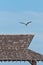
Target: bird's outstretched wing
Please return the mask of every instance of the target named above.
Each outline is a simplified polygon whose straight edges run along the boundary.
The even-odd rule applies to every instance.
[[[18,23],[24,24],[26,23],[20,22]]]
[[[28,24],[32,22],[32,21],[28,22],[26,23]]]

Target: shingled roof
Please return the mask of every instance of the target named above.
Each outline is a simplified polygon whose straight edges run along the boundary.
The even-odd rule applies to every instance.
[[[29,34],[31,35],[26,35],[20,34],[22,35],[0,35],[0,45],[7,45],[5,46],[9,45],[9,48],[12,44],[12,46],[17,47],[15,46],[20,47],[28,48],[34,36],[34,35]]]
[[[39,61],[43,61],[43,55],[40,54],[33,51],[29,49],[28,50],[28,45],[29,47],[31,40],[32,42],[32,37],[33,39],[34,35],[0,35],[0,61],[10,61],[8,60],[13,61],[24,61],[22,60],[27,61],[33,61],[31,60]]]

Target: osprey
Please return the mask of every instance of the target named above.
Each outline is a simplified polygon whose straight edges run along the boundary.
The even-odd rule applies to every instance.
[[[24,24],[26,26],[33,21],[30,21],[26,23],[22,22],[18,22],[21,24]]]

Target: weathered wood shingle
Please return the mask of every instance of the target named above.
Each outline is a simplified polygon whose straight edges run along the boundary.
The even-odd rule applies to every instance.
[[[17,61],[15,60],[19,61],[18,60],[22,61],[20,60],[24,61],[22,60],[27,61],[32,61],[33,60],[38,61],[42,61],[43,59],[43,55],[40,54],[33,51],[29,49],[28,50],[28,46],[29,46],[31,42],[33,37],[35,36],[33,35],[0,35],[0,62],[2,59],[2,61],[6,60],[7,61],[11,60],[9,61]]]

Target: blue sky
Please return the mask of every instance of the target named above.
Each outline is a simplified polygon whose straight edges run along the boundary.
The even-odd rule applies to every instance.
[[[34,34],[35,35],[33,40],[32,43],[31,43],[29,48],[39,53],[43,54],[43,49],[42,51],[43,47],[43,0],[0,0],[0,34],[25,34],[23,33],[28,34]],[[13,64],[19,65],[19,64],[23,65],[21,64],[26,65],[26,64],[29,65],[27,64],[31,65],[27,62],[16,62],[18,63],[14,62],[5,62],[7,63],[3,62],[2,63],[0,62],[1,65],[8,65],[6,64],[10,65],[8,64],[15,65]],[[20,25],[19,22],[29,22],[27,21],[31,21],[33,22],[29,25],[28,25],[27,29],[24,25]],[[42,65],[43,63],[41,62],[39,62],[38,65]]]

